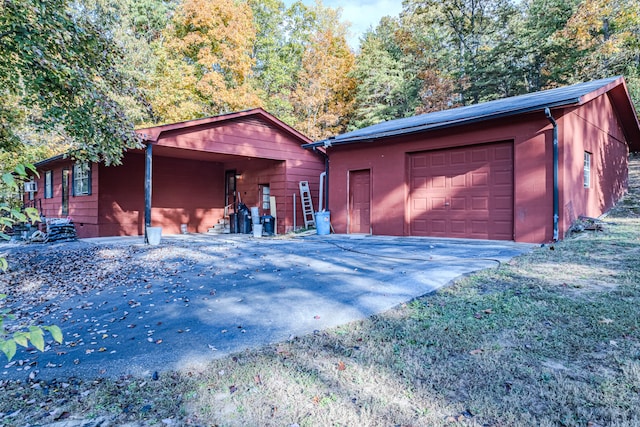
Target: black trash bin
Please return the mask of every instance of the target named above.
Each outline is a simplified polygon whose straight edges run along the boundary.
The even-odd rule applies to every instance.
[[[270,215],[265,215],[261,217],[261,222],[263,225],[263,234],[269,236],[273,236],[274,234],[274,230],[275,224],[274,217]]]
[[[251,234],[251,221],[250,212],[246,205],[242,204],[239,204],[238,209],[238,232],[242,234]]]
[[[230,233],[234,234],[238,233],[239,228],[238,223],[238,215],[235,213],[231,213],[229,214],[230,226]]]

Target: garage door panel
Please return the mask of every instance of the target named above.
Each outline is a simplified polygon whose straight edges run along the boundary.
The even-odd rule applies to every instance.
[[[414,210],[419,211],[423,211],[427,210],[427,199],[425,198],[413,198],[412,202],[413,208]]]
[[[489,182],[488,176],[488,172],[473,172],[475,173],[471,173],[471,185],[476,188],[480,186],[487,186]]]
[[[456,211],[454,210],[459,210],[464,211],[468,208],[466,207],[467,203],[467,199],[464,197],[452,197],[451,200],[450,205],[450,209]]]
[[[467,175],[459,175],[455,176],[452,176],[450,179],[451,184],[451,188],[465,188],[467,185]]]
[[[476,211],[488,211],[489,207],[489,201],[487,197],[483,196],[479,197],[472,197],[471,200],[472,201],[471,206],[471,210]]]
[[[428,160],[424,163],[427,164],[431,167],[444,166],[447,162],[446,155],[443,153],[439,153],[431,156],[425,155],[425,157],[429,157],[429,160]]]
[[[427,188],[434,189],[442,189],[442,190],[446,189],[447,185],[447,178],[444,176],[437,176],[430,179],[427,179]]]
[[[433,197],[429,200],[431,200],[431,210],[439,210],[446,211],[446,199],[443,197]]]
[[[466,154],[465,152],[459,152],[461,151],[457,152],[451,152],[450,157],[450,164],[453,165],[458,165],[465,164],[467,163]]]
[[[471,158],[472,162],[486,162],[488,159],[489,154],[487,149],[485,148],[481,148],[483,149],[472,149],[471,152]]]
[[[451,232],[454,233],[460,233],[464,234],[466,230],[467,226],[465,220],[452,220],[450,221],[451,227]]]
[[[512,163],[513,158],[512,157],[512,148],[511,146],[507,147],[506,146],[504,147],[494,147],[493,153],[495,161],[496,160],[503,160],[509,163]]]
[[[419,153],[411,155],[409,216],[410,220],[410,234],[415,235],[449,237],[462,237],[513,240],[513,153],[512,143],[497,143],[480,146]],[[414,168],[413,164],[427,164],[427,168]],[[426,181],[426,191],[424,186],[417,185]],[[425,181],[413,179],[419,177]],[[421,199],[420,203],[413,202]]]

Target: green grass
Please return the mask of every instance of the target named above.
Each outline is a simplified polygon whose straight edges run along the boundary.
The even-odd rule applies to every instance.
[[[22,425],[52,421],[51,410],[77,415],[105,416],[117,422],[138,421],[144,425],[162,424],[163,419],[172,418],[177,425],[266,426],[428,426],[450,425],[529,426],[640,426],[640,209],[640,160],[632,159],[631,193],[604,220],[604,230],[578,233],[557,244],[545,246],[505,264],[462,279],[447,288],[368,319],[309,336],[214,361],[201,371],[166,374],[157,381],[134,379],[67,384],[5,384],[0,412],[7,413],[22,409],[14,418],[0,417],[0,423]]]

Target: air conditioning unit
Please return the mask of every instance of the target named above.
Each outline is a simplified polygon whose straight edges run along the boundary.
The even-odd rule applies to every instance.
[[[32,193],[37,192],[37,182],[34,181],[24,182],[24,191]]]

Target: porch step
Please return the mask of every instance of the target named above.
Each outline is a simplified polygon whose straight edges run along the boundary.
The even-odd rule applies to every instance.
[[[217,224],[216,224],[212,227],[208,229],[208,233],[215,234],[229,234],[230,232],[230,224],[228,219],[226,218],[222,218],[220,219],[219,219]]]

